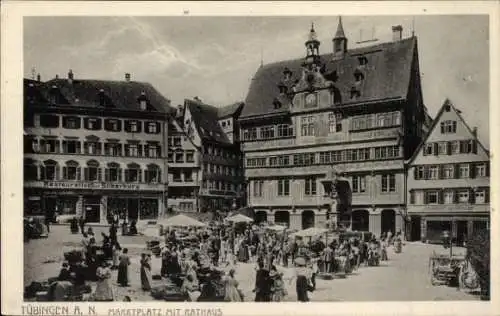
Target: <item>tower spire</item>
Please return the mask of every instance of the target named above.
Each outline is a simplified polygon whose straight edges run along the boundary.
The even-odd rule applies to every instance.
[[[319,51],[320,41],[318,40],[316,32],[314,28],[314,24],[312,21],[310,31],[306,42],[305,43],[306,48],[307,52],[305,61],[305,65],[308,65],[309,68],[312,69],[319,64],[320,57],[319,56]]]
[[[338,19],[338,24],[334,39],[335,38],[339,38],[346,39],[343,27],[342,18],[340,15]]]
[[[337,29],[335,35],[333,39],[333,47],[334,59],[342,59],[345,55],[347,51],[347,38],[346,38],[344,30],[341,16],[339,16]]]

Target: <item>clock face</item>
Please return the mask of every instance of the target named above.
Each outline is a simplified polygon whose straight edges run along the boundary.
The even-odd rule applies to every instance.
[[[306,106],[311,107],[316,106],[316,94],[312,93],[313,94],[308,94],[306,97]]]

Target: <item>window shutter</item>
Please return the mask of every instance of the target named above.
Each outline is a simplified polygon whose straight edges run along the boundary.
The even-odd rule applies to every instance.
[[[129,170],[127,169],[125,169],[125,182],[129,182]]]
[[[44,180],[45,178],[45,168],[42,164],[40,167],[40,172],[38,177],[36,178],[39,180]]]
[[[439,190],[438,193],[438,203],[440,204],[444,204],[444,192],[443,190]]]
[[[452,190],[453,194],[453,201],[455,204],[458,203],[458,192],[454,190]]]
[[[122,129],[122,120],[117,120],[117,131],[121,131]]]
[[[438,145],[438,143],[434,143],[433,146],[434,155],[438,155],[439,150]]]
[[[81,152],[81,143],[79,140],[76,144],[76,153],[80,154]]]
[[[140,133],[142,130],[142,126],[143,126],[141,121],[136,121],[137,123],[137,133]]]
[[[413,171],[414,171],[414,179],[417,180],[418,180],[418,168],[419,167],[415,166]]]
[[[125,144],[124,146],[125,152],[125,156],[128,157],[130,156],[130,150],[129,152],[130,146],[129,144]]]
[[[68,152],[67,149],[67,141],[62,141],[62,143],[63,153],[67,153]]]
[[[469,203],[473,204],[475,199],[475,194],[474,190],[469,190]]]
[[[159,183],[163,183],[161,175],[161,169],[158,169],[157,172],[157,182]]]
[[[487,163],[485,165],[485,173],[486,177],[489,177],[490,175],[490,165],[491,164]]]
[[[67,168],[68,167],[63,167],[63,179],[66,179],[64,180],[68,179]]]
[[[57,164],[54,168],[55,168],[55,179],[53,180],[60,180],[60,168]]]
[[[137,146],[137,152],[139,157],[142,157],[143,154],[142,153],[143,145],[139,144]]]
[[[470,165],[469,163],[469,177],[471,178],[475,178],[476,176],[475,164],[471,163]]]
[[[454,166],[453,164],[454,172],[454,178],[457,179],[459,178],[459,174],[460,166],[456,164]]]
[[[130,121],[125,121],[124,124],[124,130],[127,132],[131,132],[130,123]]]
[[[78,167],[76,169],[76,178],[77,180],[81,180],[81,169],[82,168]]]
[[[97,168],[97,181],[102,181],[102,168]]]
[[[444,178],[443,173],[444,175],[444,169],[442,165],[438,165],[437,168],[438,166],[438,179],[442,179]]]
[[[452,144],[451,142],[447,142],[447,154],[450,155],[452,154],[451,150]]]
[[[85,129],[89,129],[89,118],[84,118],[84,127]]]
[[[142,169],[138,169],[138,182],[143,182],[142,173]]]
[[[490,192],[489,188],[485,188],[485,203],[490,203]]]
[[[87,181],[89,180],[89,171],[87,167],[85,167],[84,170],[84,180]]]
[[[157,153],[157,157],[162,157],[161,152],[161,146],[157,146],[157,150],[156,148]]]
[[[117,170],[118,174],[117,176],[118,182],[122,182],[122,175],[123,171],[122,168],[118,168]]]
[[[105,181],[108,182],[110,181],[110,171],[107,167],[105,170]]]
[[[158,122],[156,122],[156,134],[160,134],[161,132],[161,124]]]
[[[477,154],[477,140],[472,140],[472,152],[475,154]]]
[[[145,144],[147,145],[144,145],[144,157],[149,157],[149,145]]]

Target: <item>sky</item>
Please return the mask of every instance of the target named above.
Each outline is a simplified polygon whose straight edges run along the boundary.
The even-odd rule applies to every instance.
[[[124,80],[124,73],[131,73],[132,80],[150,82],[166,97],[171,100],[174,107],[186,98],[200,97],[205,103],[220,106],[239,101],[244,101],[252,78],[260,65],[305,56],[304,43],[313,21],[321,43],[320,53],[332,52],[332,38],[335,33],[338,21],[338,16],[272,17],[24,17],[24,76],[31,79],[33,72],[40,73],[42,81],[53,79],[56,74],[63,78],[71,68],[76,79]],[[377,38],[379,43],[391,41],[393,25],[403,25],[403,37],[410,37],[413,30],[418,38],[419,59],[424,102],[433,118],[447,97],[462,111],[466,120],[471,127],[478,126],[479,139],[489,148],[489,25],[488,16],[469,15],[425,16],[343,16],[342,20],[349,48],[367,46],[355,42]]]

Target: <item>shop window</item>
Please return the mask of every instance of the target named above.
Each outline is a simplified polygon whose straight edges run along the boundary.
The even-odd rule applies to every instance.
[[[146,220],[151,219],[157,219],[158,217],[159,203],[157,199],[140,199],[140,213],[139,215],[140,219]]]

